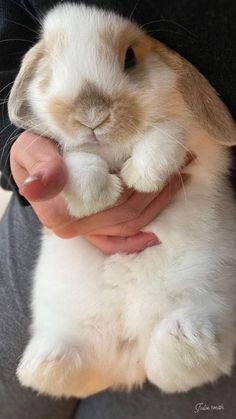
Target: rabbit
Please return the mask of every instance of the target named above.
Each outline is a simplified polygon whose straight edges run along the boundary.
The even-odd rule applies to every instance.
[[[176,52],[149,36],[135,23],[113,12],[90,6],[63,3],[50,10],[43,19],[40,38],[25,56],[11,91],[8,107],[11,122],[20,127],[57,140],[68,171],[68,181],[63,193],[71,214],[78,218],[90,215],[115,204],[122,191],[121,177],[129,187],[142,192],[160,191],[170,176],[182,169],[188,151],[198,156],[184,171],[190,177],[184,188],[177,193],[170,205],[143,231],[151,231],[160,237],[161,244],[135,254],[105,255],[82,237],[64,240],[44,228],[40,253],[35,269],[33,281],[31,338],[19,363],[17,374],[21,383],[42,393],[58,397],[85,397],[108,388],[130,390],[148,380],[166,393],[183,392],[216,380],[223,374],[230,374],[234,361],[235,339],[235,229],[235,204],[228,177],[231,160],[229,147],[236,144],[235,122],[211,85],[197,69]],[[136,216],[136,209],[128,208]],[[130,223],[130,234],[134,233]]]

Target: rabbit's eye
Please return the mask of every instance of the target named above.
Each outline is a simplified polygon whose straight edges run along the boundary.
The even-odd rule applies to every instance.
[[[126,52],[125,60],[124,64],[124,68],[126,69],[133,68],[131,67],[135,66],[136,62],[136,57],[134,51],[131,47],[129,47]]]

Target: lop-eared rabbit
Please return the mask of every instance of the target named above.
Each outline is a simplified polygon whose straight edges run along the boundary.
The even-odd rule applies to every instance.
[[[116,202],[122,190],[120,175],[128,186],[142,192],[152,192],[161,190],[170,176],[182,168],[188,151],[198,156],[184,171],[190,175],[190,179],[174,198],[171,203],[145,230],[154,232],[162,240],[160,245],[148,248],[137,254],[105,255],[81,237],[64,240],[44,229],[40,254],[34,273],[31,338],[20,362],[17,373],[22,384],[51,395],[84,397],[107,388],[130,388],[142,384],[147,379],[166,392],[181,392],[217,379],[222,374],[229,374],[233,364],[235,341],[235,206],[228,179],[230,160],[229,147],[236,143],[235,124],[228,111],[206,79],[189,63],[175,52],[145,34],[136,24],[114,13],[91,7],[63,3],[50,11],[43,21],[40,39],[24,58],[9,99],[9,113],[12,122],[20,127],[37,133],[57,140],[68,170],[69,178],[63,193],[72,216],[80,218],[107,208]],[[134,231],[130,222],[130,235]]]

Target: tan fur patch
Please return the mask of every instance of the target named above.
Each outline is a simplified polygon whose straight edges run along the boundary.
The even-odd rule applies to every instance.
[[[141,62],[150,51],[152,47],[152,39],[144,34],[139,29],[134,26],[127,25],[127,27],[120,32],[118,37],[112,28],[108,27],[102,30],[101,38],[103,45],[100,47],[104,49],[107,46],[109,50],[112,49],[118,53],[119,60],[123,65],[126,51],[131,46],[134,50],[137,62]]]
[[[208,132],[208,134],[220,143],[230,146],[236,144],[236,125],[228,110],[224,104],[220,99],[217,93],[207,80],[196,68],[177,53],[171,50],[164,45],[157,41],[156,44],[156,51],[160,54],[162,58],[178,75],[178,80],[177,87],[194,119],[198,122],[200,126]]]
[[[145,117],[145,113],[143,109],[142,105],[139,100],[128,93],[124,91],[116,94],[113,97],[114,102],[113,107],[113,112],[115,120],[111,134],[112,136],[112,141],[123,142],[127,141],[135,134],[137,135],[143,124]]]
[[[109,96],[100,91],[95,85],[87,82],[75,100],[71,97],[65,98],[60,98],[56,97],[49,103],[48,110],[55,121],[60,127],[72,135],[79,131],[82,122],[85,126],[87,122],[86,118],[91,108],[93,108],[97,114],[97,118],[101,117],[101,121],[108,112],[110,113],[109,117],[103,124],[109,124],[109,136],[111,141],[127,141],[139,128],[144,117],[142,107],[137,98],[124,91],[115,92]]]
[[[82,119],[86,119],[86,115],[92,107],[97,110],[95,111],[101,113],[111,105],[111,100],[110,96],[97,87],[93,82],[87,81],[84,85],[79,94],[75,102],[75,106],[79,111],[80,116],[81,114]]]
[[[90,122],[88,119],[88,115],[91,108],[96,112],[96,119],[101,118],[99,119],[103,120],[103,116],[105,117],[108,111],[107,110],[111,103],[110,97],[97,88],[95,85],[90,82],[85,82],[83,87],[76,98],[76,99],[70,97],[66,98],[54,98],[49,104],[48,109],[59,126],[66,128],[69,132],[73,134],[78,127],[83,124],[89,126]]]
[[[39,41],[34,47],[30,49],[23,59],[22,64],[11,91],[8,103],[8,108],[9,114],[11,121],[17,126],[26,129],[31,127],[31,123],[29,127],[29,114],[30,112],[26,98],[26,91],[30,81],[34,77],[36,69],[41,58],[43,58],[45,53],[44,45],[44,41]]]
[[[66,98],[56,97],[48,103],[48,110],[54,120],[58,125],[60,127],[67,130],[69,134],[74,134],[78,128],[78,123],[74,117],[73,116],[73,112],[74,108],[73,106],[74,102],[70,97]]]
[[[42,362],[33,372],[30,377],[30,383],[27,382],[28,377],[23,377],[24,384],[32,387],[44,393],[59,396],[65,395],[69,396],[86,397],[92,394],[94,394],[107,388],[112,385],[111,377],[104,376],[103,370],[91,365],[90,366],[86,365],[86,368],[80,368],[69,364],[63,359],[47,360]],[[21,379],[21,373],[19,370],[18,375]]]
[[[216,92],[206,79],[189,63],[183,60],[183,69],[182,74],[179,79],[179,88],[189,108],[202,127],[214,138],[219,142],[226,145],[232,145],[236,144],[236,126],[227,108],[219,98]]]
[[[51,80],[51,70],[49,62],[47,57],[43,57],[41,61],[38,66],[37,71],[38,76],[39,74],[39,80],[38,84],[39,90],[43,93],[45,93],[47,90]]]

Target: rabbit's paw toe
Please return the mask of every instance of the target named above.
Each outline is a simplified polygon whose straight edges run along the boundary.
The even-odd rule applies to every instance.
[[[163,188],[164,184],[164,179],[158,176],[154,171],[147,167],[143,170],[140,170],[140,167],[134,162],[132,158],[129,158],[125,163],[121,171],[121,175],[123,179],[127,186],[141,192],[155,192],[159,191]]]

